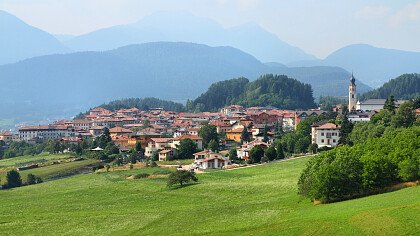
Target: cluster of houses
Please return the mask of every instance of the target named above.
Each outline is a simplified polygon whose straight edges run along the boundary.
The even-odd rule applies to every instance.
[[[145,150],[145,157],[151,157],[156,154],[161,161],[170,159],[176,155],[176,148],[183,139],[192,139],[197,145],[198,149],[203,150],[195,154],[196,166],[200,168],[218,168],[227,164],[228,160],[219,153],[203,149],[203,140],[199,135],[199,130],[203,124],[208,123],[216,126],[217,132],[225,134],[225,139],[220,141],[220,145],[227,147],[229,142],[243,143],[241,138],[245,128],[251,138],[251,142],[246,142],[237,149],[238,158],[245,160],[249,158],[249,151],[257,144],[266,149],[273,139],[273,132],[264,132],[266,127],[282,126],[283,131],[293,130],[305,118],[316,115],[326,114],[327,112],[319,109],[302,111],[280,110],[273,107],[253,107],[247,108],[237,105],[232,105],[223,108],[218,112],[209,112],[193,113],[166,111],[160,108],[144,111],[134,108],[111,111],[101,107],[93,108],[83,119],[61,120],[49,125],[27,126],[20,128],[17,133],[5,132],[0,132],[0,140],[7,141],[22,141],[34,143],[47,140],[58,140],[68,143],[77,143],[86,138],[94,138],[102,134],[104,129],[108,128],[113,142],[117,144],[122,151],[132,149],[138,142]],[[349,91],[349,120],[353,122],[368,121],[378,110],[382,109],[385,103],[385,99],[372,99],[362,102],[358,101],[356,97],[356,85],[353,75],[350,80]],[[337,145],[340,135],[340,126],[330,123],[312,124],[311,137],[312,142],[319,147],[333,147]],[[397,106],[404,101],[396,101]],[[342,109],[338,106],[332,109]]]

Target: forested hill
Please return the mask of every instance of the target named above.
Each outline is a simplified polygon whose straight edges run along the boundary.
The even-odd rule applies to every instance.
[[[315,107],[311,86],[300,82],[284,75],[279,75],[267,74],[252,82],[245,78],[233,79],[219,82],[212,84],[208,90],[193,101],[187,102],[187,110],[193,111],[216,110],[221,108],[226,105],[237,104],[247,107],[258,106],[272,106],[283,109],[306,109]]]
[[[102,104],[100,107],[113,111],[121,109],[126,109],[135,107],[141,110],[147,110],[153,108],[163,108],[164,110],[171,111],[175,111],[179,112],[184,111],[184,107],[182,104],[170,101],[163,100],[155,98],[150,97],[148,98],[131,98],[116,100],[110,102],[105,104]]]
[[[367,93],[363,94],[362,99],[385,99],[392,95],[397,99],[411,99],[420,96],[420,74],[404,74],[391,80],[380,87]]]

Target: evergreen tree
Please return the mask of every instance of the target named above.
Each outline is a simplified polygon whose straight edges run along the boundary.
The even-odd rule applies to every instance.
[[[384,106],[384,110],[385,109],[393,113],[394,115],[396,107],[395,102],[394,96],[392,95],[390,96],[389,96],[385,102]]]
[[[282,125],[281,123],[277,121],[275,125],[274,136],[275,140],[280,140],[282,138],[283,134],[284,134]]]
[[[242,143],[247,142],[249,142],[251,138],[247,128],[245,125],[241,134],[241,139]]]
[[[340,137],[338,143],[339,144],[350,145],[352,144],[349,138],[349,136],[353,128],[353,124],[348,120],[348,113],[346,110],[343,115],[343,119],[341,123],[340,133]]]
[[[276,147],[276,155],[277,153],[276,159],[284,159],[285,157],[285,156],[282,143],[281,142],[277,142]]]
[[[268,143],[269,139],[268,133],[269,131],[269,127],[266,125],[265,125],[263,133],[263,142]]]
[[[22,180],[19,172],[15,170],[10,170],[9,172],[8,170],[6,177],[7,183],[7,187],[9,188],[20,187],[22,184]]]
[[[276,159],[277,155],[276,150],[273,146],[271,146],[266,149],[264,154],[268,161],[272,161]]]

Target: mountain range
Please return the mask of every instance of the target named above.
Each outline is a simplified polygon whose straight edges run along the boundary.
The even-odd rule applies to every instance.
[[[78,36],[66,35],[53,35],[31,26],[14,16],[4,11],[0,11],[0,64],[11,63],[36,56],[66,53],[73,51],[105,51],[133,44],[162,41],[181,42],[190,42],[215,46],[232,46],[252,55],[260,61],[280,63],[292,67],[334,66],[341,67],[348,71],[352,71],[359,80],[368,85],[375,88],[393,78],[405,73],[420,73],[420,53],[374,47],[366,44],[360,44],[350,45],[337,50],[324,59],[320,60],[298,48],[290,45],[271,33],[254,23],[250,23],[229,28],[225,28],[218,23],[210,19],[196,16],[185,12],[160,12],[147,16],[135,23],[124,25],[119,25],[98,30]]]
[[[314,60],[295,62],[286,64],[290,66],[338,66],[355,73],[356,77],[364,83],[375,88],[380,86],[391,79],[405,73],[420,73],[420,53],[392,49],[380,48],[365,44],[354,44],[342,48],[334,52],[323,60]]]
[[[306,53],[302,50],[287,43],[281,40],[275,35],[267,31],[255,23],[250,23],[230,28],[226,28],[211,19],[196,16],[186,12],[158,12],[145,17],[139,21],[131,24],[115,26],[98,30],[78,36],[63,42],[70,48],[77,51],[103,51],[118,48],[126,45],[160,41],[183,42],[191,42],[213,46],[229,46],[237,48],[254,56],[258,59],[264,62],[269,62],[273,61],[281,63],[285,63],[302,60],[309,60],[316,59],[315,57]]]
[[[37,56],[52,54],[72,52],[71,50],[65,46],[53,36],[46,32],[27,24],[16,17],[4,11],[0,11],[0,65],[3,64],[16,62],[25,59]]]
[[[312,85],[315,97],[321,95],[346,96],[350,73],[338,67],[328,67],[324,66],[314,67],[290,68],[277,63],[264,64],[251,55],[231,47],[210,47],[205,45],[189,43],[157,42],[126,46],[113,50],[102,52],[81,52],[59,55],[51,55],[32,58],[17,63],[0,66],[1,83],[8,85],[0,87],[0,107],[9,112],[21,112],[27,114],[28,110],[37,108],[41,111],[49,112],[55,109],[62,112],[63,108],[85,110],[91,106],[115,99],[133,97],[155,97],[175,101],[184,101],[195,98],[202,93],[214,82],[240,77],[244,77],[254,80],[261,75],[269,73],[278,74],[283,74]],[[371,89],[358,81],[358,88],[361,93]]]

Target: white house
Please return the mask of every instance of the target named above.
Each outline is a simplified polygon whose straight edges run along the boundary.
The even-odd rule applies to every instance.
[[[340,135],[340,129],[341,127],[335,124],[331,123],[325,123],[327,124],[319,125],[312,125],[312,143],[318,145],[318,147],[332,147],[337,146]]]
[[[158,151],[159,150],[164,150],[170,148],[171,148],[172,140],[174,139],[170,138],[151,138],[147,145],[145,149],[145,156],[150,158],[151,157],[153,156],[153,153]]]
[[[229,164],[229,158],[227,157],[223,157],[220,153],[216,153],[210,150],[205,150],[194,154],[195,158],[195,160],[193,166],[194,168],[203,169],[214,169],[223,168],[223,166],[225,166]]]

